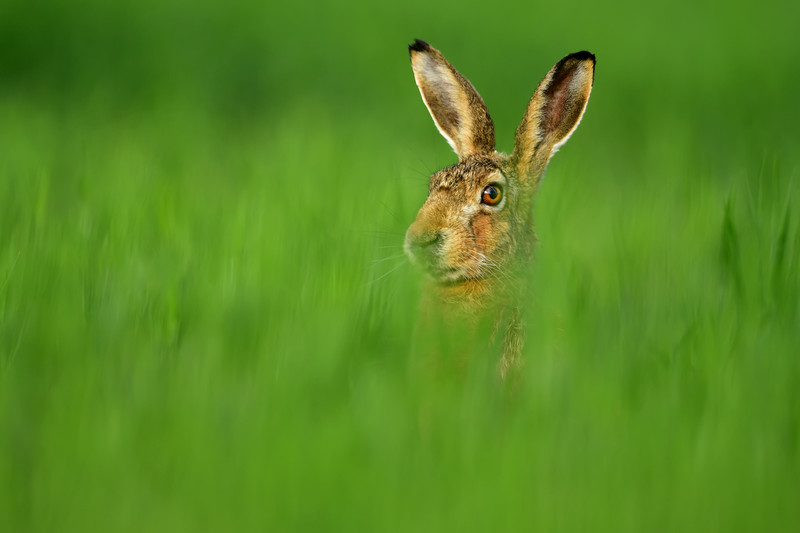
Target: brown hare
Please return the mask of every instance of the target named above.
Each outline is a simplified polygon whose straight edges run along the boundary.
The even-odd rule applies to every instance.
[[[585,51],[568,55],[553,66],[535,90],[516,133],[514,151],[509,155],[496,152],[494,126],[484,101],[469,81],[458,72],[438,50],[421,40],[416,40],[408,47],[416,83],[437,128],[458,155],[458,163],[433,174],[430,179],[428,197],[406,234],[404,248],[411,262],[425,269],[432,287],[424,292],[421,323],[430,323],[433,314],[443,320],[445,326],[457,324],[468,329],[479,322],[488,324],[489,345],[498,334],[504,338],[498,372],[504,378],[519,365],[524,340],[521,311],[526,295],[525,267],[531,261],[535,239],[532,209],[534,195],[550,158],[577,128],[588,102],[593,83],[595,56]]]

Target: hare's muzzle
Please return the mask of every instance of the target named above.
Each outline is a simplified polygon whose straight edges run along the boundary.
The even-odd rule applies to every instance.
[[[417,231],[413,223],[407,232],[405,242],[404,249],[411,262],[427,270],[434,270],[441,257],[442,249],[442,234],[437,231]]]

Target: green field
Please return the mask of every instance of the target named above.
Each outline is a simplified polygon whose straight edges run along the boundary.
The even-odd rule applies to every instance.
[[[658,6],[639,2],[551,4],[523,2],[284,3],[139,0],[70,2],[6,0],[0,3],[0,532],[360,531],[620,531],[800,532],[800,40],[796,37],[800,8],[778,0],[721,4],[684,0]],[[476,355],[463,372],[430,380],[409,364],[422,278],[402,256],[402,236],[426,196],[428,174],[457,160],[430,120],[413,81],[406,48],[415,37],[437,46],[479,89],[494,117],[500,150],[511,151],[514,130],[539,79],[565,54],[586,49],[598,55],[594,91],[580,129],[553,159],[536,201],[537,247],[523,376],[513,396],[492,377],[496,354]]]

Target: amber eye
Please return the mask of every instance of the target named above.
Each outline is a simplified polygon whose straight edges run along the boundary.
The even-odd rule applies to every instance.
[[[483,190],[482,197],[482,203],[492,206],[499,204],[502,198],[502,192],[501,188],[497,185],[489,185]]]

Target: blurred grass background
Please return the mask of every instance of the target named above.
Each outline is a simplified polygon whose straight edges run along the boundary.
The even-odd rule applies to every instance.
[[[797,531],[800,526],[800,220],[797,5],[779,1],[718,3],[706,1],[537,4],[519,1],[279,4],[266,2],[5,0],[0,5],[0,531],[53,531]],[[584,48],[598,55],[594,94],[580,129],[553,160],[535,206],[539,237],[524,381],[510,402],[490,377],[494,361],[475,361],[461,378],[433,383],[408,369],[420,276],[400,257],[403,234],[424,199],[428,174],[456,160],[431,122],[414,85],[405,46],[418,36],[438,47],[479,89],[494,116],[500,150],[510,151],[515,127],[536,84],[557,59]]]

